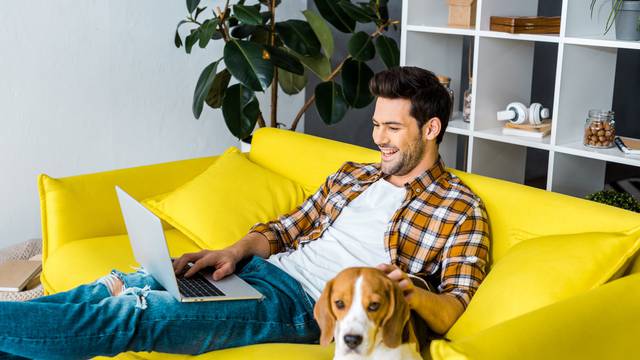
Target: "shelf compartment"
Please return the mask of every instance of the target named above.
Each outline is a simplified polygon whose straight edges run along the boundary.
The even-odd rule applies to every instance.
[[[527,155],[528,147],[514,144],[474,137],[472,142],[473,146],[470,172],[482,175],[522,184],[526,183]],[[540,151],[547,154],[543,156],[545,163],[543,167],[545,171],[548,167],[548,158],[549,152],[545,150],[532,149],[537,152],[536,158],[540,158]],[[534,181],[539,187],[546,188],[546,173],[541,175],[542,180],[539,179]]]
[[[447,0],[405,0],[403,3],[403,8],[408,8],[412,9],[407,14],[405,23],[412,25],[421,25],[431,27],[472,30],[475,27],[448,27],[448,21],[449,9]]]
[[[551,191],[557,192],[578,197],[583,197],[594,192],[602,190],[604,186],[606,167],[606,161],[604,161],[592,158],[557,152],[554,153],[553,172]]]
[[[480,14],[480,30],[490,31],[490,16],[536,16],[538,13],[538,0],[484,0],[481,5]]]
[[[551,94],[550,99],[552,99],[555,92],[555,70],[551,75],[550,80],[539,74],[534,74],[534,61],[543,61],[549,64],[554,70],[557,66],[558,45],[553,43],[526,41],[498,38],[479,38],[478,71],[473,81],[477,81],[475,94],[476,98],[473,125],[473,130],[482,133],[486,130],[487,134],[495,135],[496,128],[501,128],[505,123],[496,119],[496,113],[505,109],[510,102],[520,102],[528,106],[531,102],[538,101],[542,102],[545,107],[552,109],[552,100],[540,99],[536,94]],[[548,137],[540,141],[532,141],[536,143],[549,144]],[[541,148],[546,148],[543,144]]]
[[[611,110],[612,104],[617,54],[617,49],[576,45],[565,45],[564,50],[557,118],[561,120],[556,126],[556,144],[565,144],[583,141],[584,129],[589,109]]]

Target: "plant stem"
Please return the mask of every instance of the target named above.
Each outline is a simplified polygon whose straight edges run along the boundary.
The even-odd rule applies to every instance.
[[[311,105],[315,100],[315,93],[307,100],[303,106],[298,112],[290,128],[290,130],[296,131],[295,130],[299,121],[301,117]],[[376,37],[382,34],[384,28],[390,25],[400,23],[396,20],[389,20],[377,28],[375,32],[370,35],[372,37]],[[344,64],[351,56],[347,55],[341,62],[332,72],[328,78],[324,81],[331,81],[341,70]]]
[[[274,66],[274,71],[271,88],[271,127],[277,127],[277,112],[278,90],[278,68]],[[275,6],[276,0],[270,0],[271,26],[270,43],[273,48],[275,45]]]
[[[261,111],[258,115],[258,121],[257,119],[258,124],[261,128],[266,127],[265,121],[263,117]]]

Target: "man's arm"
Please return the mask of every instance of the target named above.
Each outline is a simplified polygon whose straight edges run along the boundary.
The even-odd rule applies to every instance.
[[[386,272],[391,279],[397,282],[410,306],[414,310],[421,316],[432,330],[440,334],[447,332],[463,312],[486,274],[485,267],[488,260],[489,240],[489,230],[486,212],[480,201],[475,207],[471,208],[450,236],[443,250],[442,265],[442,279],[437,293],[415,287],[407,274],[394,265],[382,264],[377,267]]]

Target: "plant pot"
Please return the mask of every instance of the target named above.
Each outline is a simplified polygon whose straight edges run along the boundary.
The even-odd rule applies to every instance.
[[[619,40],[640,41],[640,1],[624,1],[615,21],[616,31],[616,38]]]
[[[251,148],[252,135],[249,136],[249,137],[240,140],[240,148],[241,152],[249,152]]]

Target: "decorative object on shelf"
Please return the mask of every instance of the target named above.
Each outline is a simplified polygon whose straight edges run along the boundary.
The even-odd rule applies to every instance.
[[[314,74],[320,81],[311,97],[306,101],[293,120],[290,130],[295,130],[301,117],[314,102],[319,115],[328,126],[341,122],[349,108],[363,108],[373,101],[367,85],[374,72],[366,63],[378,55],[388,68],[399,66],[399,50],[396,41],[382,34],[392,28],[396,30],[400,21],[389,19],[387,1],[371,0],[365,2],[322,0],[313,0],[320,14],[310,10],[303,11],[304,19],[276,20],[276,8],[282,0],[259,0],[257,4],[245,5],[245,0],[226,1],[223,10],[217,7],[211,12],[205,12],[206,6],[200,7],[200,0],[186,0],[188,15],[178,23],[174,39],[176,47],[183,47],[189,54],[196,43],[203,49],[213,40],[225,40],[223,54],[214,54],[214,61],[203,70],[196,84],[192,106],[193,115],[199,119],[205,103],[214,109],[221,108],[227,127],[233,135],[240,139],[246,139],[257,125],[277,127],[278,86],[289,95],[297,94],[305,88],[308,74]],[[328,23],[341,32],[352,34],[348,44],[349,55],[342,59],[332,59],[334,47],[333,35]],[[255,92],[263,92],[271,87],[269,124],[265,121]],[[373,32],[356,31],[356,23],[376,25]],[[185,37],[181,37],[179,30],[183,25],[192,27]],[[212,19],[199,19],[202,14],[213,14]],[[229,87],[232,78],[238,81]],[[331,62],[339,64],[332,70]]]
[[[640,212],[640,203],[631,196],[630,194],[626,193],[609,190],[604,190],[585,196],[586,199],[600,203],[636,212]]]
[[[469,76],[469,84],[463,95],[463,121],[469,123],[470,121],[471,109],[472,97],[473,99],[472,88],[473,78]]]
[[[615,130],[614,112],[594,109],[589,110],[589,114],[585,124],[583,144],[588,147],[601,148],[610,148],[614,146]]]
[[[470,27],[475,26],[476,0],[448,0],[449,9],[448,20],[448,25],[451,26],[466,27]]]
[[[505,123],[504,127],[502,129],[502,135],[511,135],[528,137],[541,139],[550,134],[551,130],[551,120],[547,119],[548,120],[544,120],[539,124],[516,124],[509,122]]]
[[[551,17],[533,16],[513,16],[509,17],[501,16],[490,16],[490,30],[495,31],[506,32],[516,34],[516,33],[537,34],[559,34],[560,30],[560,17],[558,16]]]
[[[508,104],[505,110],[497,112],[497,121],[508,121],[514,124],[523,124],[527,122],[533,125],[538,125],[542,124],[542,120],[550,118],[550,113],[549,109],[544,107],[539,103],[532,103],[530,107],[527,106],[519,102],[513,102]]]
[[[636,139],[627,137],[615,136],[614,141],[615,145],[623,152],[630,155],[640,155],[640,139]]]
[[[615,22],[616,28],[616,39],[620,40],[639,41],[640,39],[640,1],[636,0],[611,0],[612,4],[605,26],[604,34],[607,34]],[[597,0],[591,0],[590,9],[592,19],[594,10]]]
[[[451,107],[450,112],[451,116],[453,116],[453,112],[455,95],[454,91],[450,87],[450,78],[446,76],[442,75],[437,75],[438,81],[439,81],[441,85],[443,85],[449,94],[451,99]]]

